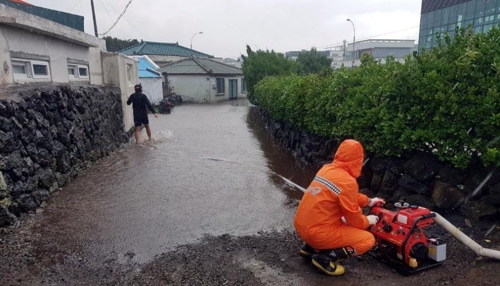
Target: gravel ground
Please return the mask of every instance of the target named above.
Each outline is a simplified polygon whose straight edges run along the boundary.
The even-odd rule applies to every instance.
[[[129,261],[118,261],[113,253],[90,257],[86,255],[88,246],[80,245],[71,245],[71,235],[62,236],[59,241],[50,241],[37,234],[38,214],[24,216],[16,226],[0,230],[0,285],[323,285],[327,283],[338,285],[491,285],[500,285],[500,262],[480,258],[438,227],[434,227],[431,231],[440,234],[447,244],[448,250],[448,259],[443,266],[407,277],[401,275],[369,256],[353,258],[343,263],[348,272],[342,277],[328,277],[320,273],[311,266],[310,262],[297,255],[301,242],[295,234],[289,231],[260,233],[254,236],[236,237],[225,235],[216,237],[206,236],[194,244],[180,246],[170,252],[158,256],[147,264],[139,265],[133,262],[134,253],[128,253]],[[500,249],[500,229],[496,229],[486,243],[484,234],[492,224],[466,223],[464,218],[457,214],[447,215],[448,219],[477,241],[488,247]]]

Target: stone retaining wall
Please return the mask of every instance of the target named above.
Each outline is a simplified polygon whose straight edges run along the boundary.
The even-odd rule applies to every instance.
[[[441,211],[454,210],[460,210],[470,218],[491,219],[499,219],[500,195],[500,172],[495,169],[488,169],[483,167],[478,160],[468,170],[460,170],[455,168],[448,163],[439,161],[434,155],[418,151],[403,154],[399,157],[386,157],[375,154],[366,154],[367,162],[358,181],[361,191],[371,196],[378,196],[386,199],[390,202],[404,200],[410,203]],[[266,110],[261,108],[260,112],[268,130],[278,142],[289,149],[297,159],[310,166],[318,168],[324,164],[331,162],[340,141],[311,134],[298,128],[291,124],[271,118]],[[478,188],[484,180],[485,182],[482,188]]]
[[[110,87],[79,86],[42,86],[9,90],[11,100],[0,100],[0,226],[11,224],[21,213],[33,211],[49,198],[51,194],[77,176],[92,163],[116,150],[124,143],[128,141],[128,136],[124,131],[120,89]]]

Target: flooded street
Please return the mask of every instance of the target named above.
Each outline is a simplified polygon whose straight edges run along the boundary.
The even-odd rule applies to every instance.
[[[280,175],[302,184],[307,184],[314,174],[300,168],[288,152],[273,144],[272,139],[265,131],[256,109],[249,107],[245,100],[217,105],[186,105],[177,107],[171,115],[162,115],[157,119],[149,116],[156,142],[130,146],[98,162],[87,174],[76,179],[70,184],[48,204],[39,223],[39,231],[44,240],[59,240],[63,236],[68,248],[80,247],[98,256],[108,257],[112,253],[122,260],[133,258],[134,262],[143,263],[148,262],[156,255],[168,251],[177,245],[193,242],[207,234],[212,235],[248,235],[267,230],[289,228],[292,222],[296,200],[301,198],[301,192],[286,185]]]

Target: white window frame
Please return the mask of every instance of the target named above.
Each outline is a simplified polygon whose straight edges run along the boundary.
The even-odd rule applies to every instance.
[[[29,61],[18,59],[12,59],[12,67],[14,79],[16,81],[26,81],[30,79],[31,79],[31,74],[30,72],[31,66],[29,62]],[[18,73],[14,72],[14,66],[22,66],[20,65],[24,65],[24,67],[25,73]]]
[[[90,79],[89,68],[87,65],[71,64],[72,63],[68,64],[68,75],[70,82],[71,80],[75,81],[80,80],[85,81]],[[80,73],[80,69],[86,69],[87,73],[87,75],[83,75]],[[75,73],[74,75],[73,75],[69,73],[69,69],[74,69]]]
[[[51,74],[50,65],[49,61],[34,60],[19,58],[12,58],[11,61],[12,66],[16,65],[20,65],[21,63],[25,63],[25,69],[26,73],[17,73],[13,72],[14,80],[16,82],[40,81],[51,80]],[[47,67],[47,75],[36,75],[34,69],[34,65],[42,65]]]
[[[77,80],[78,78],[78,65],[76,65],[68,64],[68,76],[70,81],[73,80]],[[70,74],[69,71],[71,69],[75,70],[74,71],[74,74]]]
[[[33,61],[30,61],[32,71],[32,75],[33,79],[51,79],[51,75],[49,62],[41,61],[37,61],[31,60]],[[46,66],[47,70],[47,75],[37,75],[35,74],[34,65]]]
[[[80,79],[87,80],[90,78],[90,74],[89,67],[86,65],[78,65],[77,67],[78,71],[78,75]],[[80,74],[80,69],[82,69],[82,68],[86,69],[86,75],[84,75]]]

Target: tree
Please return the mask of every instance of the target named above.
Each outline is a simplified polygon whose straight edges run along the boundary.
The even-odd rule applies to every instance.
[[[103,38],[106,42],[106,46],[108,51],[111,52],[117,52],[124,49],[134,45],[139,44],[139,41],[136,39],[131,39],[125,40],[112,37],[108,36],[107,36]]]
[[[282,54],[267,50],[265,51],[259,50],[255,52],[247,44],[247,56],[242,55],[243,61],[242,67],[245,80],[247,85],[248,97],[253,104],[257,104],[254,95],[254,86],[261,80],[268,76],[287,75],[296,74],[298,70],[298,66],[296,62],[288,59]]]
[[[332,59],[330,59],[326,56],[320,53],[314,48],[309,51],[304,51],[299,53],[297,60],[299,67],[299,74],[317,74],[321,72],[325,74],[327,70],[331,70]]]

